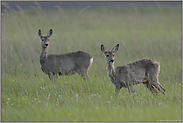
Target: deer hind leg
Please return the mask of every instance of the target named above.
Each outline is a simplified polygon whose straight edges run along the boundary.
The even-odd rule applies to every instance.
[[[151,68],[147,70],[147,78],[148,82],[158,89],[160,91],[165,95],[166,95],[165,90],[160,84],[158,78],[158,74],[159,70],[156,65],[155,67],[154,65],[154,68]]]
[[[148,80],[150,83],[151,84],[154,86],[165,95],[166,95],[165,90],[160,84],[157,77],[155,76],[149,76],[149,79]]]
[[[154,86],[147,81],[142,83],[153,93],[151,94],[157,94],[158,92],[154,87]]]
[[[160,88],[165,92],[166,92],[166,89],[159,83]]]
[[[85,80],[87,78],[89,78],[88,73],[88,69],[86,68],[81,68],[78,70],[76,70],[79,75]]]
[[[81,74],[81,76],[84,80],[86,77],[89,78],[88,73],[88,71],[93,62],[93,57],[92,59],[91,57],[90,62],[86,63],[80,63],[83,65],[78,65],[78,67],[79,69],[75,71],[77,71],[80,76]]]

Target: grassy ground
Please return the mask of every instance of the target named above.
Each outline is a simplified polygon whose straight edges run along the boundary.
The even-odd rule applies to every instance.
[[[2,52],[1,59],[2,63],[1,86],[1,121],[61,121],[144,121],[182,121],[182,84],[181,31],[181,6],[148,6],[142,6],[140,7],[132,6],[124,8],[120,7],[105,7],[83,11],[75,9],[69,10],[64,10],[60,8],[56,10],[44,10],[38,7],[26,10],[24,10],[17,6],[19,11],[12,10],[8,11],[3,11],[2,20]],[[153,96],[150,91],[140,84],[133,87],[138,92],[138,96],[133,95],[129,95],[127,89],[122,89],[117,97],[114,96],[114,87],[107,74],[104,55],[100,50],[100,45],[103,43],[107,49],[112,49],[118,42],[120,45],[120,50],[116,53],[115,66],[129,63],[142,58],[149,58],[154,60],[160,62],[161,68],[159,76],[159,81],[167,91],[167,97],[161,93],[157,96]],[[47,53],[63,53],[80,50],[87,52],[94,57],[94,62],[89,71],[89,75],[92,81],[83,81],[78,74],[71,76],[61,76],[57,79],[55,84],[49,80],[48,76],[43,73],[40,68],[39,57],[41,45],[39,40],[38,33],[38,28],[42,29],[44,35],[46,35],[49,29],[53,28],[53,35],[50,40],[50,45]]]

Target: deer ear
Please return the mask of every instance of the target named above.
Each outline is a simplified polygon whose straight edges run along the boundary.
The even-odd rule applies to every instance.
[[[38,36],[41,37],[42,37],[43,33],[42,35],[42,32],[40,28],[38,31]]]
[[[52,36],[53,30],[51,28],[48,32],[47,36],[50,37]]]
[[[111,51],[114,53],[118,51],[119,47],[119,44],[117,44]]]
[[[101,50],[105,55],[106,49],[102,43],[101,45]]]

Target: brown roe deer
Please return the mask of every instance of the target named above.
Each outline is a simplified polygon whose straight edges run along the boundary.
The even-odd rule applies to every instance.
[[[107,69],[108,76],[109,76],[112,82],[115,86],[115,93],[118,94],[119,90],[123,87],[128,88],[129,93],[131,92],[129,91],[134,91],[132,86],[141,83],[143,83],[153,94],[157,94],[159,92],[154,88],[156,88],[160,91],[165,95],[166,95],[165,90],[162,85],[161,86],[158,80],[158,74],[160,70],[160,66],[158,62],[148,59],[142,59],[122,66],[114,67],[114,53],[117,52],[119,48],[119,44],[116,45],[111,51],[107,51],[103,44],[101,46],[101,51],[105,54]]]
[[[47,36],[43,36],[41,29],[39,29],[38,34],[41,40],[41,47],[42,47],[40,55],[40,62],[42,71],[49,76],[50,80],[53,80],[53,78],[55,83],[55,76],[60,75],[71,75],[76,73],[76,72],[83,77],[83,78],[88,77],[88,71],[90,67],[93,62],[93,57],[89,54],[85,52],[81,51],[74,52],[63,54],[51,54],[47,55],[47,49],[49,45],[49,40],[53,33],[53,30],[51,29],[48,31]]]

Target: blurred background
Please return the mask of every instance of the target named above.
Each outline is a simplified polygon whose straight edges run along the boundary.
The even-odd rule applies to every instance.
[[[80,8],[84,8],[88,6],[92,8],[89,9],[94,8],[110,6],[128,6],[132,5],[132,4],[136,6],[157,6],[157,4],[161,5],[165,5],[176,6],[181,4],[183,2],[179,1],[156,1],[158,2],[152,1],[142,1],[138,2],[134,1],[101,1],[92,1],[94,2],[87,1],[89,2],[83,1],[67,1],[69,2],[63,1],[64,2],[60,1],[61,2],[57,1],[52,2],[48,1],[38,1],[39,5],[44,9],[56,9],[55,5],[56,6],[59,6],[65,9]],[[4,9],[8,9],[6,5],[6,3],[8,4],[9,8],[13,9],[17,9],[16,5],[18,5],[24,9],[25,8],[33,6],[37,6],[35,2],[28,2],[30,1],[24,2],[16,2],[10,1],[12,2],[2,2],[1,7],[3,12]]]

